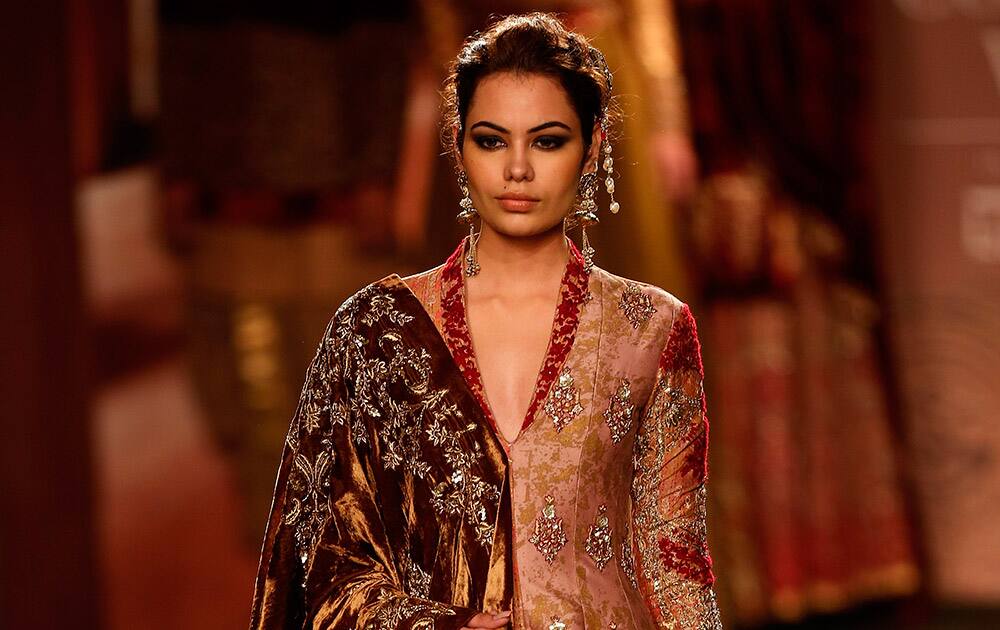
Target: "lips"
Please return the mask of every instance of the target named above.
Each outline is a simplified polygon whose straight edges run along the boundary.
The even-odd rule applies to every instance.
[[[497,198],[499,205],[505,209],[512,212],[523,212],[532,209],[540,200],[529,195],[514,193],[509,193]]]

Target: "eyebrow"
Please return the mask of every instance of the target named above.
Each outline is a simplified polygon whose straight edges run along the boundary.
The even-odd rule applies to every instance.
[[[558,121],[549,121],[534,127],[528,130],[528,133],[533,133],[552,127],[559,127],[571,132],[573,130],[567,125]],[[501,133],[510,133],[510,131],[503,127],[487,121],[479,121],[471,126],[470,131],[479,127],[485,127],[490,128]]]

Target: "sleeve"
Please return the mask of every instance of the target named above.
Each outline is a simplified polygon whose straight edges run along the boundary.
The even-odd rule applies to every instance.
[[[405,630],[421,628],[457,630],[478,611],[426,599],[429,576],[413,564],[419,575],[408,569],[409,550],[398,540],[390,540],[383,519],[372,449],[373,434],[361,408],[352,405],[352,351],[359,339],[351,336],[349,324],[332,319],[310,367],[284,446],[262,549],[251,611],[250,629],[282,629]]]
[[[722,629],[714,588],[715,579],[707,541],[706,500],[708,429],[701,357],[695,322],[687,305],[682,305],[675,316],[670,335],[661,355],[656,381],[642,415],[635,444],[632,490],[632,526],[637,582],[658,626],[673,629]]]

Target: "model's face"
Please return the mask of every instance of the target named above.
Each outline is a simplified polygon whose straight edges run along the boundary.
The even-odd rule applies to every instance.
[[[588,132],[593,140],[585,164],[583,139],[579,120],[565,92],[557,80],[543,75],[499,73],[482,78],[474,92],[467,115],[461,154],[461,161],[468,177],[472,200],[486,227],[506,236],[517,237],[533,236],[554,229],[570,211],[575,199],[582,172],[595,170],[601,132],[598,126]]]

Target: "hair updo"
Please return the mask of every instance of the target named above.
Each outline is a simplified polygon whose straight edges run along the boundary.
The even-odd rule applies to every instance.
[[[580,121],[585,156],[590,148],[593,125],[598,121],[606,131],[610,129],[618,114],[611,96],[611,77],[602,54],[583,36],[567,29],[554,14],[535,12],[526,14],[506,16],[493,22],[486,30],[474,33],[467,39],[455,60],[450,64],[449,73],[444,85],[442,141],[446,149],[458,159],[463,144],[466,118],[472,97],[480,80],[489,75],[500,72],[544,75],[556,79],[565,91]]]

